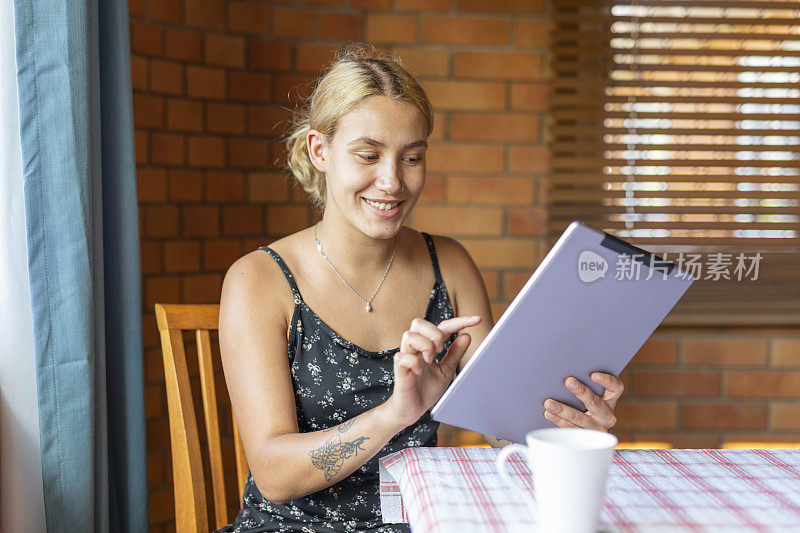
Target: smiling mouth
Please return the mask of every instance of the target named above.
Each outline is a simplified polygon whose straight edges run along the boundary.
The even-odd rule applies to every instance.
[[[363,198],[364,201],[374,208],[379,209],[384,211],[388,211],[394,208],[403,203],[403,201],[394,201],[390,202],[370,200],[365,198]]]

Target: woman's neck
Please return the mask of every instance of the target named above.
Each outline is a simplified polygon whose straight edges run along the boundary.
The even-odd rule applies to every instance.
[[[324,252],[338,269],[356,274],[370,275],[377,271],[385,268],[395,249],[396,238],[380,239],[374,238],[365,234],[342,217],[332,213],[331,210],[326,210],[321,221],[317,225],[316,230],[318,239]]]

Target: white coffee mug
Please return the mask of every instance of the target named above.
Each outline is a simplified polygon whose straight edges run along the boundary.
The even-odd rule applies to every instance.
[[[502,477],[531,501],[539,531],[550,533],[596,533],[607,475],[617,438],[609,433],[581,428],[549,428],[531,431],[526,436],[527,446],[512,444],[502,449],[497,460],[497,466]],[[533,474],[535,499],[531,499],[531,494],[506,472],[506,463],[510,455],[519,452],[527,461]]]

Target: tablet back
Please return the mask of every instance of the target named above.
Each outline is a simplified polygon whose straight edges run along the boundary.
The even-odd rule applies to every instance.
[[[515,442],[523,442],[527,431],[554,425],[543,417],[543,402],[549,397],[584,411],[586,407],[562,385],[568,376],[574,376],[600,394],[604,390],[589,378],[595,370],[618,375],[681,297],[693,280],[674,265],[579,221],[571,223],[467,364],[431,411],[435,420]]]

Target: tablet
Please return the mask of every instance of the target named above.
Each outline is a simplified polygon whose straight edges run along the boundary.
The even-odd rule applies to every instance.
[[[431,411],[432,417],[438,421],[522,444],[527,431],[554,425],[544,417],[543,402],[549,397],[585,412],[585,407],[563,384],[567,376],[574,376],[601,396],[604,389],[589,378],[596,371],[618,375],[678,301],[694,280],[673,264],[580,221],[570,224],[465,366]]]

